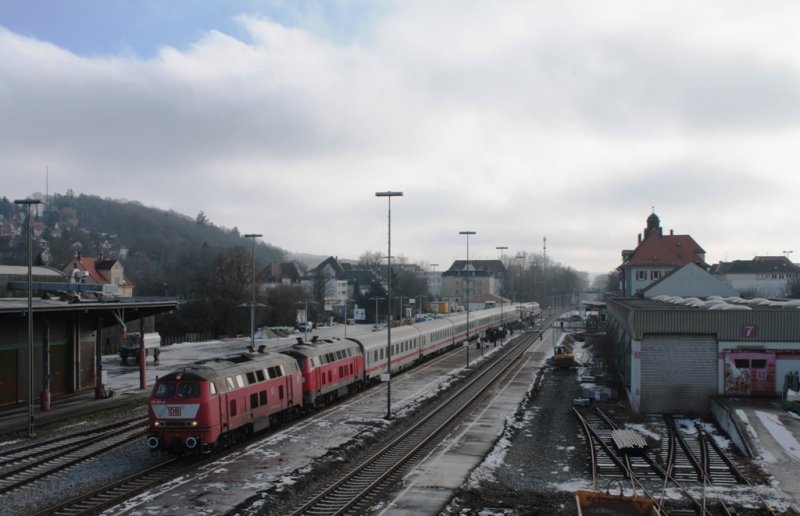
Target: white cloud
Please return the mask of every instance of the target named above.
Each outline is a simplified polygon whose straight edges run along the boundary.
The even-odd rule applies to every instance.
[[[45,165],[50,167],[51,191],[74,190],[108,197],[132,199],[193,216],[202,209],[216,224],[264,233],[266,240],[290,250],[350,256],[386,247],[386,203],[373,195],[378,190],[403,190],[406,196],[393,202],[393,252],[444,266],[464,254],[462,229],[479,231],[470,244],[475,257],[497,257],[496,245],[540,253],[542,237],[548,236],[548,255],[579,269],[601,272],[618,266],[620,249],[632,247],[653,204],[665,227],[693,235],[715,261],[792,248],[800,227],[788,214],[800,186],[796,178],[800,66],[792,50],[800,41],[793,23],[800,8],[788,1],[764,7],[736,2],[679,3],[503,2],[397,2],[361,21],[358,33],[344,39],[325,9],[293,12],[293,28],[253,15],[237,16],[247,38],[238,39],[220,31],[207,32],[185,51],[165,46],[151,60],[133,56],[85,57],[0,28],[0,164],[9,196],[22,196],[43,188]]]

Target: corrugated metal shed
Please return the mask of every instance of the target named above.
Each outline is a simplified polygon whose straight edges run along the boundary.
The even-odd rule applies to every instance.
[[[716,335],[718,340],[750,342],[766,341],[773,342],[797,342],[800,337],[800,309],[794,307],[768,306],[751,306],[749,310],[716,310],[650,299],[609,299],[608,304],[609,316],[633,338],[640,341],[646,334],[683,334]]]

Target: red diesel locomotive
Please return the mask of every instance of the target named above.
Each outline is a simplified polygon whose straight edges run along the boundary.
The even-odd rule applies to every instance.
[[[198,362],[179,369],[157,380],[149,399],[150,432],[147,443],[150,448],[176,454],[209,452],[291,417],[304,408],[311,409],[328,403],[380,380],[382,374],[387,373],[390,356],[392,374],[413,366],[423,359],[460,345],[467,339],[467,315],[462,313],[433,321],[392,329],[392,345],[388,347],[386,331],[374,332],[346,339],[313,340],[307,343],[301,341],[280,353],[251,353]],[[503,326],[517,320],[522,310],[486,309],[473,314],[469,321],[469,337],[476,337],[485,331]],[[538,304],[523,305],[531,316],[538,315]]]
[[[150,433],[147,442],[149,448],[177,454],[189,452],[208,452],[243,438],[291,416],[303,406],[302,374],[296,361],[287,355],[272,353],[253,353],[197,362],[179,369],[157,380],[149,400]]]
[[[309,408],[329,403],[354,391],[361,390],[364,385],[364,357],[358,344],[349,340],[336,340],[314,341],[310,343],[299,342],[289,349],[281,352],[294,358],[300,366],[303,378],[303,400],[304,406]]]

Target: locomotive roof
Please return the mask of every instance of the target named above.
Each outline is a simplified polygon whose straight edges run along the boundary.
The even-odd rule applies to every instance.
[[[358,349],[358,345],[350,339],[345,340],[335,339],[326,339],[313,342],[299,342],[283,352],[292,355],[299,355],[309,357],[346,349]]]
[[[197,361],[165,375],[162,379],[175,380],[179,374],[185,379],[214,380],[218,378],[278,365],[294,363],[294,359],[283,354],[266,352],[268,353],[247,353]]]

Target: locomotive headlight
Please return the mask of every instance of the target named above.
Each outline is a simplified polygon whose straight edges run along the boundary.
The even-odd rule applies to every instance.
[[[153,424],[154,427],[157,428],[161,426],[161,425],[160,421],[155,421]]]
[[[198,422],[196,421],[192,421],[192,424],[191,422],[192,427],[196,427],[198,426]]]

